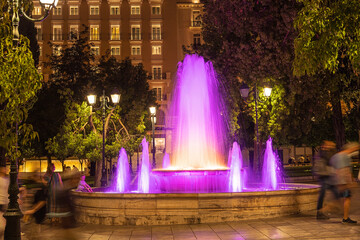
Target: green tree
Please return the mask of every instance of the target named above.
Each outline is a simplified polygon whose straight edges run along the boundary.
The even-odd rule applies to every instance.
[[[345,142],[345,127],[343,119],[344,110],[341,103],[345,103],[354,111],[359,115],[360,91],[358,76],[360,68],[360,33],[358,29],[360,21],[360,2],[355,0],[329,1],[316,1],[300,0],[304,6],[299,13],[295,22],[295,26],[299,33],[295,41],[295,57],[293,65],[294,73],[297,76],[322,74],[327,80],[322,87],[327,91],[330,98],[331,108],[334,128],[338,147],[341,147]],[[360,126],[358,118],[352,125],[356,124],[359,132]]]
[[[20,35],[20,40],[17,46],[13,45],[9,15],[10,14],[2,12],[3,20],[0,26],[0,119],[0,136],[1,134],[0,146],[3,150],[2,153],[7,153],[13,160],[20,155],[20,151],[15,155],[18,138],[15,132],[19,132],[20,140],[19,144],[24,144],[37,136],[31,125],[25,123],[29,110],[32,106],[35,99],[36,92],[41,88],[41,76],[38,72],[35,66],[31,51],[29,49],[29,40]],[[0,160],[5,161],[3,155]],[[1,8],[2,10],[7,8]]]
[[[295,1],[273,1],[269,0],[257,1],[216,1],[204,0],[203,27],[202,31],[205,44],[199,46],[195,46],[194,50],[212,60],[223,84],[229,88],[227,92],[231,120],[239,124],[239,128],[234,124],[236,135],[243,135],[246,131],[247,135],[254,136],[253,131],[247,132],[250,128],[251,124],[245,122],[247,118],[244,113],[250,114],[255,120],[255,110],[252,94],[246,103],[242,100],[239,92],[240,82],[244,82],[251,87],[257,86],[260,94],[263,87],[269,83],[273,86],[272,97],[267,100],[263,97],[259,105],[259,127],[261,131],[261,138],[264,142],[270,134],[277,142],[286,143],[286,138],[281,125],[288,120],[291,112],[289,108],[293,97],[290,90],[290,84],[294,79],[292,74],[291,63],[293,59],[293,39],[297,36],[292,24],[300,5]],[[251,141],[245,145],[252,146]]]

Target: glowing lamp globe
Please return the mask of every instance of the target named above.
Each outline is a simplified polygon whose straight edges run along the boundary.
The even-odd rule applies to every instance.
[[[114,104],[118,104],[120,100],[121,94],[118,93],[120,92],[116,89],[114,89],[114,90],[111,94],[111,99]]]
[[[156,107],[153,106],[149,108],[151,115],[155,115],[156,113]]]
[[[264,94],[266,97],[270,97],[272,90],[273,89],[269,87],[265,87],[264,90]]]
[[[49,9],[54,8],[57,6],[58,2],[58,0],[39,0],[41,5],[47,10],[51,10]]]
[[[87,98],[90,105],[92,105],[96,103],[96,95],[90,94],[92,95],[88,95]]]

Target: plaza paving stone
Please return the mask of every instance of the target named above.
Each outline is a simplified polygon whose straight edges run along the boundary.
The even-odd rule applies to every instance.
[[[350,216],[353,220],[358,220],[359,224],[351,225],[341,223],[342,216],[341,213],[333,214],[331,219],[327,220],[315,220],[316,211],[307,212],[303,214],[284,217],[253,220],[246,220],[235,222],[227,222],[189,225],[144,226],[111,226],[84,224],[79,224],[75,227],[70,229],[63,229],[59,226],[52,226],[46,221],[39,230],[37,225],[33,223],[22,225],[22,231],[26,233],[21,239],[26,240],[126,240],[191,240],[195,239],[212,240],[269,239],[323,239],[360,240],[360,183],[353,191],[353,195]]]

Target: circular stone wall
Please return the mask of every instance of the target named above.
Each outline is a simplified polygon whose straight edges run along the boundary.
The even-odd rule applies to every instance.
[[[92,193],[78,192],[73,191],[72,195],[77,221],[84,223],[100,224],[111,225],[157,225],[180,224],[209,223],[213,222],[234,221],[245,219],[250,219],[267,218],[301,213],[301,212],[316,209],[318,191],[319,185],[303,184],[286,184],[287,190],[226,193],[158,193],[154,194],[128,193],[108,193],[96,192]]]

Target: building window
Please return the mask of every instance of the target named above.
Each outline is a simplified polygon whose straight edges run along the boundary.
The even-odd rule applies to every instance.
[[[201,43],[201,39],[200,34],[194,34],[193,37],[193,45],[196,46],[200,45]]]
[[[160,25],[152,25],[152,35],[151,40],[161,40],[161,29]]]
[[[35,28],[36,26],[36,30],[37,34],[36,37],[38,41],[42,41],[43,39],[43,37],[41,25],[36,25]]]
[[[53,46],[53,55],[57,56],[61,55],[61,47],[59,46],[55,46],[57,45]]]
[[[131,28],[131,40],[141,40],[140,25],[132,25]]]
[[[39,46],[39,56],[42,56],[42,46]]]
[[[120,7],[118,6],[111,6],[110,9],[110,15],[120,15]]]
[[[96,56],[100,55],[100,50],[99,46],[92,46],[91,49],[92,53]]]
[[[69,37],[70,41],[72,39],[77,39],[78,37],[78,25],[70,25],[70,30]]]
[[[90,15],[99,15],[99,6],[90,6]]]
[[[152,6],[151,10],[152,8],[151,12],[152,11],[153,16],[154,15],[160,15],[161,14],[161,10],[160,6]]]
[[[152,55],[161,55],[161,46],[157,45],[156,46],[152,46]]]
[[[140,6],[131,6],[131,15],[140,15]]]
[[[90,25],[90,40],[97,40],[101,39],[99,37],[99,26],[97,25]]]
[[[161,66],[153,66],[152,69],[152,73],[153,77],[152,78],[156,80],[162,79],[161,78],[162,72],[162,70]]]
[[[70,15],[79,15],[79,11],[78,6],[70,6],[69,16]]]
[[[32,13],[32,15],[42,15],[42,8],[40,7],[34,7]]]
[[[118,25],[111,25],[111,34],[110,39],[113,40],[120,40],[120,26]]]
[[[62,11],[61,6],[57,6],[56,8],[53,8],[53,15],[62,15],[61,9]]]
[[[192,26],[195,27],[201,27],[201,22],[202,24],[201,18],[201,14],[199,10],[194,10],[192,13]]]
[[[131,55],[141,55],[141,46],[132,46],[131,49]]]
[[[111,55],[115,56],[119,56],[120,54],[120,46],[111,46]]]
[[[62,40],[62,29],[60,25],[54,25],[53,28],[53,38],[51,39],[56,40]]]
[[[154,91],[156,98],[157,101],[162,101],[162,89],[160,88],[153,88],[152,91]]]

